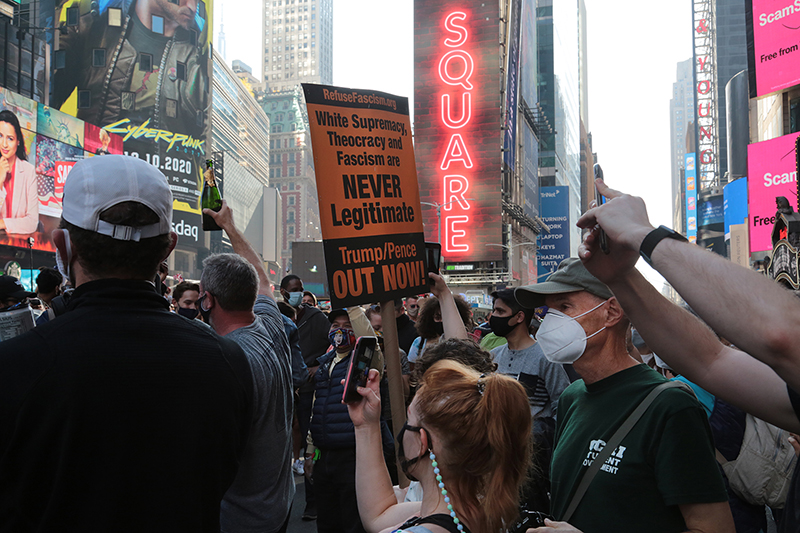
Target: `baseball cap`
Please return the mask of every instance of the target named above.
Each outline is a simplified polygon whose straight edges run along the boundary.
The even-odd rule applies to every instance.
[[[340,309],[335,309],[331,311],[328,315],[329,323],[333,323],[336,318],[342,316],[349,317],[347,310],[343,308],[338,308]]]
[[[103,155],[82,160],[76,163],[65,182],[62,217],[65,221],[75,226],[120,240],[137,242],[141,239],[168,234],[171,230],[173,198],[165,176],[155,167],[139,158],[121,155]],[[102,212],[121,203],[130,201],[141,203],[155,212],[160,220],[156,223],[139,227],[112,224],[99,219]]]
[[[578,258],[566,258],[559,266],[557,270],[542,283],[516,288],[515,293],[515,298],[522,307],[535,308],[545,305],[545,296],[550,295],[581,291],[586,291],[605,300],[614,295],[608,287],[589,272]]]
[[[0,300],[11,299],[24,300],[22,299],[36,297],[35,293],[26,291],[20,281],[16,277],[8,275],[2,275],[0,278]]]

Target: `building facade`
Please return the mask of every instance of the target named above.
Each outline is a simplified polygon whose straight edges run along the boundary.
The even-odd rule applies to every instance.
[[[300,87],[296,86],[290,90],[265,94],[261,103],[271,123],[270,144],[270,184],[280,192],[282,218],[283,222],[281,240],[282,244],[280,262],[284,274],[292,270],[292,243],[296,241],[318,241],[322,239],[319,215],[319,207],[307,114]]]
[[[213,58],[213,100],[212,123],[212,145],[214,151],[224,151],[227,162],[234,161],[244,167],[265,186],[269,184],[270,165],[269,160],[270,121],[267,115],[233,70],[227,66],[221,56],[215,50]]]
[[[264,27],[262,65],[262,79],[268,92],[277,92],[289,90],[301,83],[311,83],[332,84],[332,67],[333,63],[332,48],[333,17],[332,12],[333,0],[265,0],[263,9]]]
[[[568,221],[569,225],[570,255],[576,256],[581,237],[580,230],[574,225],[581,215],[580,126],[580,69],[578,7],[577,2],[555,2],[551,0],[540,0],[537,9],[537,36],[539,56],[539,103],[545,116],[553,126],[553,133],[544,133],[540,140],[539,163],[540,185],[545,186],[569,186]]]
[[[688,59],[677,64],[676,81],[673,85],[670,103],[670,129],[671,199],[673,218],[673,226],[677,232],[685,233],[686,219],[684,196],[685,187],[684,182],[684,157],[687,152],[687,139],[691,139],[693,131],[695,102],[694,98],[692,60]]]

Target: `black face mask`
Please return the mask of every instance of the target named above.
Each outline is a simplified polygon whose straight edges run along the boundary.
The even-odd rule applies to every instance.
[[[425,428],[411,425],[406,422],[397,435],[397,449],[398,457],[402,471],[409,480],[414,481],[419,481],[418,479],[409,473],[409,469],[421,459],[425,458],[426,454],[424,453],[418,457],[407,459],[404,450],[404,446],[403,442],[405,433],[408,430],[420,433]],[[432,444],[430,435],[427,431],[429,442],[429,448]]]
[[[199,298],[197,302],[197,306],[199,313],[202,317],[204,322],[210,325],[210,316],[211,310],[205,310],[202,304],[206,297],[205,293],[203,296]]]
[[[443,322],[434,322],[433,327],[435,332],[439,335],[443,335],[444,333],[444,329]]]
[[[510,325],[509,322],[514,316],[506,317],[499,317],[492,315],[489,320],[489,324],[491,329],[494,334],[500,337],[505,337],[513,331],[519,324]]]
[[[178,314],[187,318],[191,320],[195,319],[199,313],[197,309],[179,307],[177,310]]]

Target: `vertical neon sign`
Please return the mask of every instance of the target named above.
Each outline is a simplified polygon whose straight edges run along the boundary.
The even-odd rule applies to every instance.
[[[462,253],[471,251],[465,228],[469,226],[471,207],[466,195],[470,187],[469,178],[463,174],[474,166],[468,145],[458,130],[468,125],[472,116],[472,91],[474,87],[471,81],[474,71],[474,61],[470,53],[462,48],[468,42],[469,34],[465,26],[461,24],[467,20],[467,14],[461,11],[454,11],[444,17],[444,26],[447,34],[442,43],[450,49],[443,54],[439,62],[438,71],[440,80],[449,87],[463,88],[460,98],[448,92],[441,94],[441,119],[442,125],[449,136],[449,140],[439,168],[442,173],[442,190],[444,249],[446,253]],[[452,104],[460,102],[460,113],[453,111]],[[450,174],[445,172],[461,172],[461,174]],[[460,118],[454,120],[454,115]]]

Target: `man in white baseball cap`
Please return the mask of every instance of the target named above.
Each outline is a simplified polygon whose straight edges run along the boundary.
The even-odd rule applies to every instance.
[[[240,346],[172,312],[153,284],[158,265],[169,255],[178,237],[171,231],[172,197],[165,177],[154,167],[136,158],[110,155],[79,161],[65,183],[61,228],[53,232],[60,267],[76,288],[64,314],[32,331],[0,344],[0,529],[12,531],[35,530],[126,531],[219,531],[220,500],[234,478],[249,431],[252,400],[252,374]]]

